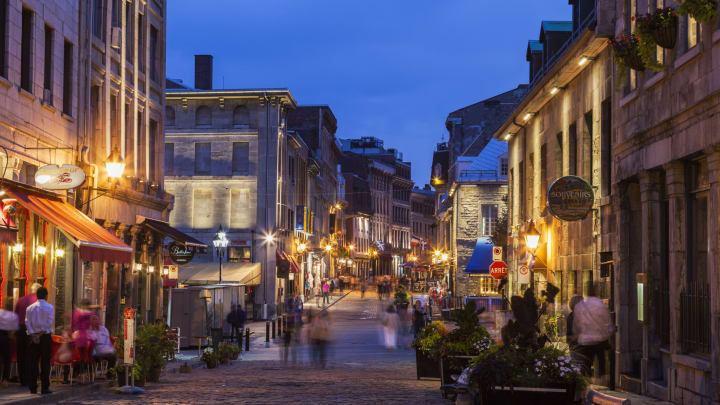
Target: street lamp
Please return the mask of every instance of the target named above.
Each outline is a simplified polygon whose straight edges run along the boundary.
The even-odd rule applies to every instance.
[[[531,221],[530,226],[525,236],[526,245],[530,251],[534,254],[534,252],[537,248],[539,244],[540,234],[535,227],[533,221]]]
[[[219,259],[219,281],[218,285],[222,283],[222,263],[224,252],[224,250],[227,246],[229,241],[226,237],[226,234],[223,229],[221,225],[220,225],[214,239],[213,240],[213,244],[216,249],[217,254]]]
[[[125,163],[117,147],[114,147],[111,153],[108,157],[105,162],[106,169],[110,178],[115,179],[121,178],[125,167]]]

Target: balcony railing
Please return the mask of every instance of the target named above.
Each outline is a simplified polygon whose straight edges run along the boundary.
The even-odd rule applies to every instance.
[[[494,181],[504,179],[504,176],[499,176],[497,170],[462,170],[456,180],[457,181],[479,181],[477,180]]]

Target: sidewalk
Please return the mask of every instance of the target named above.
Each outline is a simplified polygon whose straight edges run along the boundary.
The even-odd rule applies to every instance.
[[[6,388],[0,388],[0,405],[24,405],[47,404],[53,404],[77,395],[101,390],[109,386],[109,382],[104,380],[100,380],[95,383],[82,384],[74,383],[73,385],[55,384],[51,384],[50,389],[53,393],[48,395],[30,394],[28,387],[23,387],[18,384],[12,383]]]
[[[610,399],[614,398],[628,400],[630,403],[624,403],[619,401],[615,402],[611,401],[599,401],[595,403],[610,404],[614,404],[614,403],[626,405],[674,405],[673,403],[635,394],[619,391],[609,390],[604,387],[594,386],[590,386],[590,389],[598,392],[603,395],[611,397]],[[608,398],[602,398],[605,400]]]

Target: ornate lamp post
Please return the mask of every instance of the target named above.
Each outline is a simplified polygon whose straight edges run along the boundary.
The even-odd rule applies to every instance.
[[[217,254],[219,259],[219,284],[223,283],[222,282],[222,263],[225,250],[229,242],[223,229],[220,225],[213,241],[213,244],[216,249]]]

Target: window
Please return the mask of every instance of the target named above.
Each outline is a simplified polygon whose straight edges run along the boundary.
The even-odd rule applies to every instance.
[[[656,51],[655,49],[656,55],[656,61],[660,64],[664,64],[665,59],[664,56],[664,51],[662,47],[658,46],[656,46]],[[655,0],[655,7],[652,7],[652,1],[648,2],[651,4],[649,11],[649,12],[653,12],[655,8],[659,9],[663,9],[664,7],[664,0]]]
[[[102,127],[100,99],[100,87],[94,85],[91,87],[90,98],[90,112],[92,135],[92,139],[100,143],[102,139],[104,139],[102,132]]]
[[[34,11],[24,8],[23,7],[22,12],[21,52],[21,72],[20,84],[22,89],[28,92],[32,93],[32,41],[33,21]]]
[[[135,2],[126,2],[125,5],[126,21],[125,36],[126,56],[126,60],[131,63],[135,62],[134,61],[134,6]]]
[[[577,175],[577,133],[576,124],[574,123],[569,126],[569,175]]]
[[[111,14],[111,26],[114,27],[121,27],[121,14],[120,12],[121,8],[122,0],[111,0],[112,5]]]
[[[542,210],[544,210],[546,203],[546,192],[548,188],[547,162],[547,145],[543,144],[541,147],[540,160],[540,184],[540,201],[541,199],[540,208]]]
[[[610,195],[612,181],[611,176],[612,170],[611,166],[612,162],[611,119],[611,113],[612,109],[611,100],[608,98],[602,102],[601,107],[601,181],[602,185],[601,192],[602,196],[606,196]]]
[[[237,106],[233,111],[233,127],[249,127],[249,115],[247,107],[243,106]]]
[[[157,136],[158,126],[156,120],[150,120],[149,125],[149,137],[148,141],[149,145],[148,151],[149,149],[149,174],[148,178],[155,183],[158,179],[157,170]]]
[[[164,150],[164,166],[165,174],[170,176],[174,175],[174,143],[165,143]]]
[[[158,82],[159,78],[159,74],[160,68],[158,65],[161,58],[157,56],[159,51],[158,42],[158,29],[151,25],[150,28],[150,76],[151,80]]]
[[[593,111],[591,110],[584,114],[583,148],[583,174],[587,182],[592,185],[593,183],[593,134]]]
[[[501,158],[500,161],[500,172],[501,176],[507,176],[508,174],[508,159],[506,158]]]
[[[626,28],[625,30],[627,34],[635,33],[636,23],[634,16],[637,16],[637,0],[626,0],[625,6],[626,8],[626,16],[625,14],[626,20],[625,22]],[[627,91],[633,91],[637,86],[637,73],[634,69],[629,69],[628,78],[628,85],[626,88]]]
[[[45,30],[44,69],[44,88],[43,101],[49,105],[53,104],[52,96],[53,78],[53,45],[54,29],[46,24],[45,26]]]
[[[63,63],[63,113],[69,116],[73,115],[72,114],[73,81],[73,43],[66,41],[64,42]]]
[[[289,156],[288,159],[288,175],[292,184],[295,184],[296,180],[295,175],[295,159],[293,156]]]
[[[143,14],[138,14],[137,18],[138,22],[138,68],[140,72],[145,73],[145,52],[146,48],[145,39],[145,19]]]
[[[167,126],[175,126],[175,111],[173,107],[167,106],[166,105],[165,113],[166,111],[165,118],[165,122]]]
[[[143,113],[138,111],[137,116],[137,165],[138,171],[137,175],[141,178],[145,177],[146,173],[146,148],[145,135],[144,131],[145,129],[143,117]]]
[[[111,137],[110,142],[111,150],[116,147],[120,148],[120,128],[118,122],[119,118],[119,114],[118,95],[114,94],[111,94],[110,99],[110,133]]]
[[[133,115],[133,110],[130,104],[126,103],[125,106],[125,114],[124,118],[125,124],[125,151],[124,160],[125,158],[126,167],[133,167],[134,155],[135,148],[134,133],[134,128],[131,122],[131,119]]]
[[[229,246],[228,249],[228,262],[232,263],[237,262],[250,262],[251,258],[251,248],[248,246]]]
[[[93,0],[93,11],[92,24],[93,35],[99,39],[104,40],[104,9],[103,0]]]
[[[688,209],[689,217],[689,225],[690,229],[688,237],[688,282],[707,283],[708,232],[708,193],[709,185],[708,180],[707,163],[706,159],[689,163],[689,174],[691,179]]]
[[[249,174],[249,142],[233,142],[232,159],[232,170],[233,174]]]
[[[554,177],[556,178],[562,177],[563,173],[563,133],[561,132],[556,135],[555,161],[555,173]]]
[[[210,107],[204,106],[197,107],[195,120],[196,122],[196,126],[210,126],[212,123],[212,119]]]
[[[518,204],[520,208],[519,212],[521,221],[525,219],[527,211],[525,204],[525,198],[524,196],[526,192],[525,187],[525,178],[524,161],[520,161],[518,165],[518,176],[519,176],[518,180],[519,184],[517,189],[518,191]]]
[[[7,12],[8,0],[0,0],[0,76],[7,77],[7,58],[6,54],[7,44],[7,35],[8,23]]]
[[[495,229],[497,223],[498,209],[498,204],[482,204],[481,208],[482,218],[482,235],[487,236],[492,235]]]
[[[697,45],[698,43],[700,32],[700,25],[697,20],[696,20],[690,16],[686,16],[685,18],[687,22],[686,45],[686,50],[689,50]]]
[[[195,143],[195,175],[209,175],[211,172],[211,143]]]

